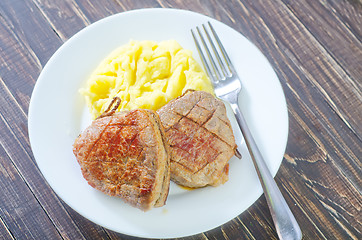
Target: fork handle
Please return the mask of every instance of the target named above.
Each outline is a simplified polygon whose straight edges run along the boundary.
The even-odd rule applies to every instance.
[[[264,160],[248,127],[245,119],[242,113],[239,108],[238,104],[234,103],[231,103],[231,106],[243,135],[248,149],[252,159],[259,178],[274,222],[279,238],[283,240],[300,240],[302,237],[302,233],[300,228],[296,220],[286,202],[280,191],[269,170]]]

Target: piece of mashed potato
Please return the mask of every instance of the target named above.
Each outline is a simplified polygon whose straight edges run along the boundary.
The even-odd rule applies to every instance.
[[[213,88],[211,82],[202,69],[192,56],[192,52],[184,49],[174,40],[158,42],[148,41],[131,41],[127,44],[115,50],[105,59],[100,64],[87,81],[87,86],[79,91],[84,95],[91,114],[93,118],[98,117],[107,108],[113,97],[117,96],[121,98],[121,104],[118,110],[127,109],[129,110],[139,108],[157,110],[171,100],[181,95],[188,89],[202,90],[213,94]]]

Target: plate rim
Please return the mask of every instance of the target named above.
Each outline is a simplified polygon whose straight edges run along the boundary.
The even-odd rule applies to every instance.
[[[34,133],[32,128],[33,124],[32,125],[35,103],[36,99],[39,94],[40,82],[45,81],[43,77],[43,71],[47,71],[47,67],[55,61],[58,55],[62,50],[64,46],[71,44],[76,39],[80,37],[83,32],[88,31],[98,25],[110,20],[111,19],[120,15],[126,15],[141,12],[152,12],[158,11],[167,12],[171,11],[180,12],[183,14],[199,15],[201,17],[205,17],[214,21],[216,21],[224,25],[229,28],[233,29],[224,23],[205,15],[200,13],[182,9],[149,8],[144,9],[136,9],[115,14],[108,16],[97,21],[87,26],[79,31],[63,44],[59,47],[45,65],[40,74],[35,84],[31,97],[29,105],[28,116],[28,120],[29,138],[32,151],[33,149],[33,144],[32,137]],[[287,113],[286,139],[285,144],[283,148],[283,154],[285,151],[288,140],[289,130],[289,119]],[[42,169],[39,165],[35,152],[33,152],[34,157],[38,167],[43,175],[45,180],[49,183],[49,179],[45,175]],[[55,190],[51,184],[49,184],[53,190],[67,205],[72,206],[70,203],[65,201],[59,192]],[[283,156],[279,163],[276,171],[272,173],[273,178],[277,173],[283,160]],[[285,106],[287,106],[285,97],[282,86],[278,77],[277,78],[284,97]],[[89,217],[85,217],[95,223],[103,227],[108,228],[103,224],[98,222],[90,219]],[[244,211],[245,211],[253,205],[262,194],[260,193],[253,203],[247,207]],[[128,233],[120,232],[121,233],[133,236],[142,237],[146,237],[143,235],[136,235]],[[151,236],[151,238],[169,238],[162,236]],[[184,237],[193,235],[195,234],[179,236],[170,236],[173,237]],[[72,207],[73,210],[77,211],[80,215],[85,216]],[[208,231],[221,226],[219,225],[206,231]],[[254,43],[247,39],[250,43],[256,47]],[[265,55],[258,49],[262,54],[265,58]],[[246,38],[245,36],[238,32],[241,35]],[[272,66],[269,61],[268,62],[270,66]],[[241,212],[236,215],[243,214]]]

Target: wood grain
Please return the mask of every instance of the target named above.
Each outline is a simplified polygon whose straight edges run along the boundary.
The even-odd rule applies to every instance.
[[[15,231],[14,236],[21,233],[28,234],[35,230],[41,232],[42,229],[52,229],[60,233],[59,237],[71,239],[82,238],[88,234],[88,229],[82,234],[79,230],[76,223],[70,218],[63,205],[47,184],[35,164],[31,151],[27,135],[27,123],[26,113],[29,102],[32,88],[33,88],[36,76],[40,73],[41,65],[41,61],[44,64],[54,51],[60,46],[61,42],[57,36],[49,27],[49,23],[39,16],[38,19],[34,19],[34,12],[35,7],[29,3],[29,12],[32,8],[33,13],[28,13],[18,5],[10,5],[9,2],[1,1],[2,16],[7,18],[7,25],[1,25],[5,31],[0,31],[2,35],[0,39],[5,40],[2,45],[4,51],[1,51],[1,58],[6,63],[7,71],[1,71],[1,92],[0,96],[1,113],[6,113],[6,115],[2,115],[3,128],[1,138],[1,144],[7,152],[8,156],[6,165],[15,165],[20,179],[23,179],[23,185],[31,191],[40,207],[38,214],[46,214],[49,222],[44,221],[42,224],[34,225],[26,232],[22,227]],[[47,44],[55,48],[47,48],[48,54],[40,48],[35,49],[31,47],[24,33],[28,27],[28,23],[24,26],[22,21],[14,20],[11,13],[20,11],[18,9],[22,9],[21,14],[28,17],[27,21],[44,30],[48,29],[47,35],[41,37],[50,38],[53,36],[52,44]],[[25,215],[16,216],[17,212],[11,212],[14,216],[21,220]],[[30,235],[35,239],[42,239],[43,237],[36,235]],[[98,237],[95,233],[90,237]],[[16,79],[23,79],[23,81],[16,81]],[[93,228],[100,228],[92,224]],[[104,235],[103,230],[99,231]],[[14,48],[19,50],[14,52]],[[52,238],[50,234],[47,238]]]
[[[97,1],[77,0],[58,1],[40,0],[1,0],[0,6],[0,239],[139,239],[110,231],[95,224],[82,217],[59,199],[42,176],[33,157],[27,133],[27,115],[31,94],[37,78],[45,64],[58,48],[80,30],[98,20],[113,14],[134,9],[157,7],[186,9],[204,14],[221,21],[242,33],[259,48],[268,59],[279,77],[287,100],[290,132],[283,162],[275,179],[302,228],[304,239],[361,239],[361,178],[362,134],[362,66],[362,5],[360,1],[337,0],[299,1],[280,0],[272,1],[219,1],[215,0],[203,1],[159,1],[101,0]],[[207,232],[191,236],[186,239],[278,239],[263,195],[256,203],[238,217],[223,225]]]
[[[0,220],[0,238],[3,239],[15,239],[12,235],[8,227],[7,227],[1,217]]]
[[[0,188],[0,201],[2,202],[1,211],[2,220],[6,222],[8,227],[11,231],[15,238],[22,239],[44,239],[48,238],[57,239],[61,239],[61,237],[49,219],[47,215],[43,210],[30,190],[23,182],[21,176],[17,173],[17,169],[9,163],[10,159],[5,159],[6,153],[4,149],[0,147],[0,153],[2,157],[0,160],[1,181]],[[5,184],[11,181],[11,185]],[[31,231],[34,229],[38,229],[35,231]]]
[[[60,40],[53,37],[53,41],[49,41],[51,35],[55,36],[54,32],[49,29],[49,24],[38,15],[34,13],[34,4],[23,4],[18,1],[4,1],[0,1],[0,13],[2,20],[0,23],[1,48],[0,55],[3,63],[0,68],[1,78],[24,112],[27,112],[31,94],[36,79],[40,73],[42,67],[61,44]],[[27,29],[35,29],[39,30],[32,32]]]
[[[15,125],[25,116],[18,116],[20,119],[6,119],[4,115],[0,114],[0,125],[1,133],[0,146],[5,150],[0,155],[9,157],[2,157],[2,166],[7,167],[3,171],[9,173],[8,167],[14,166],[14,176],[7,181],[0,181],[3,183],[2,190],[7,191],[3,196],[10,199],[7,201],[1,201],[1,209],[7,209],[10,223],[17,219],[26,220],[26,216],[36,216],[45,214],[46,217],[33,222],[38,224],[36,226],[26,222],[18,225],[14,225],[11,230],[14,236],[21,236],[20,239],[27,239],[27,236],[20,235],[23,234],[35,234],[33,239],[51,238],[52,235],[38,235],[42,230],[53,229],[64,237],[71,239],[76,238],[82,238],[82,234],[80,234],[75,224],[69,216],[59,199],[50,188],[37,167],[32,157],[31,152],[27,152],[25,148],[21,145],[19,141],[25,142],[20,134],[16,134],[12,128],[18,132],[22,131],[21,127]],[[20,206],[24,208],[31,198],[29,197],[34,197],[33,204],[28,208],[32,211],[31,213],[18,211],[15,211],[16,204],[7,206],[2,204],[9,203],[15,204],[27,195],[29,196],[24,203],[22,199]],[[6,104],[3,97],[6,93],[0,92],[0,105],[6,107],[6,109],[1,108],[1,113],[5,112],[10,113],[17,110],[18,106]],[[27,231],[22,225],[32,227]],[[12,188],[18,185],[19,190]],[[26,188],[30,193],[25,192]],[[3,212],[5,217],[7,212]],[[32,233],[32,230],[38,232]],[[73,227],[74,231],[70,231]],[[26,119],[21,121],[26,122]]]

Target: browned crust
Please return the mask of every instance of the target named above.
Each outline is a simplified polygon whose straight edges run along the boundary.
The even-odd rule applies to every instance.
[[[157,130],[158,129],[159,129],[162,140],[163,145],[165,151],[166,159],[163,176],[162,187],[161,192],[160,190],[160,195],[155,204],[155,207],[160,207],[164,205],[165,205],[168,195],[169,191],[170,179],[170,152],[169,145],[167,141],[164,129],[159,118],[158,114],[152,110],[148,110],[153,118],[155,122]]]
[[[226,108],[222,101],[215,98],[211,94],[201,91],[188,90],[178,98],[171,101],[166,105],[158,110],[159,115],[166,132],[171,151],[171,179],[177,183],[189,187],[202,187],[208,185],[216,186],[226,182],[228,178],[228,161],[235,154],[236,146],[235,141],[230,122],[226,115]]]
[[[134,110],[132,111],[125,111],[117,113],[97,119],[76,139],[73,147],[73,151],[81,167],[82,173],[85,178],[91,186],[109,195],[120,197],[126,202],[145,211],[153,207],[163,206],[167,198],[169,185],[169,154],[167,145],[165,142],[163,130],[160,126],[158,117],[155,113],[145,110]]]

